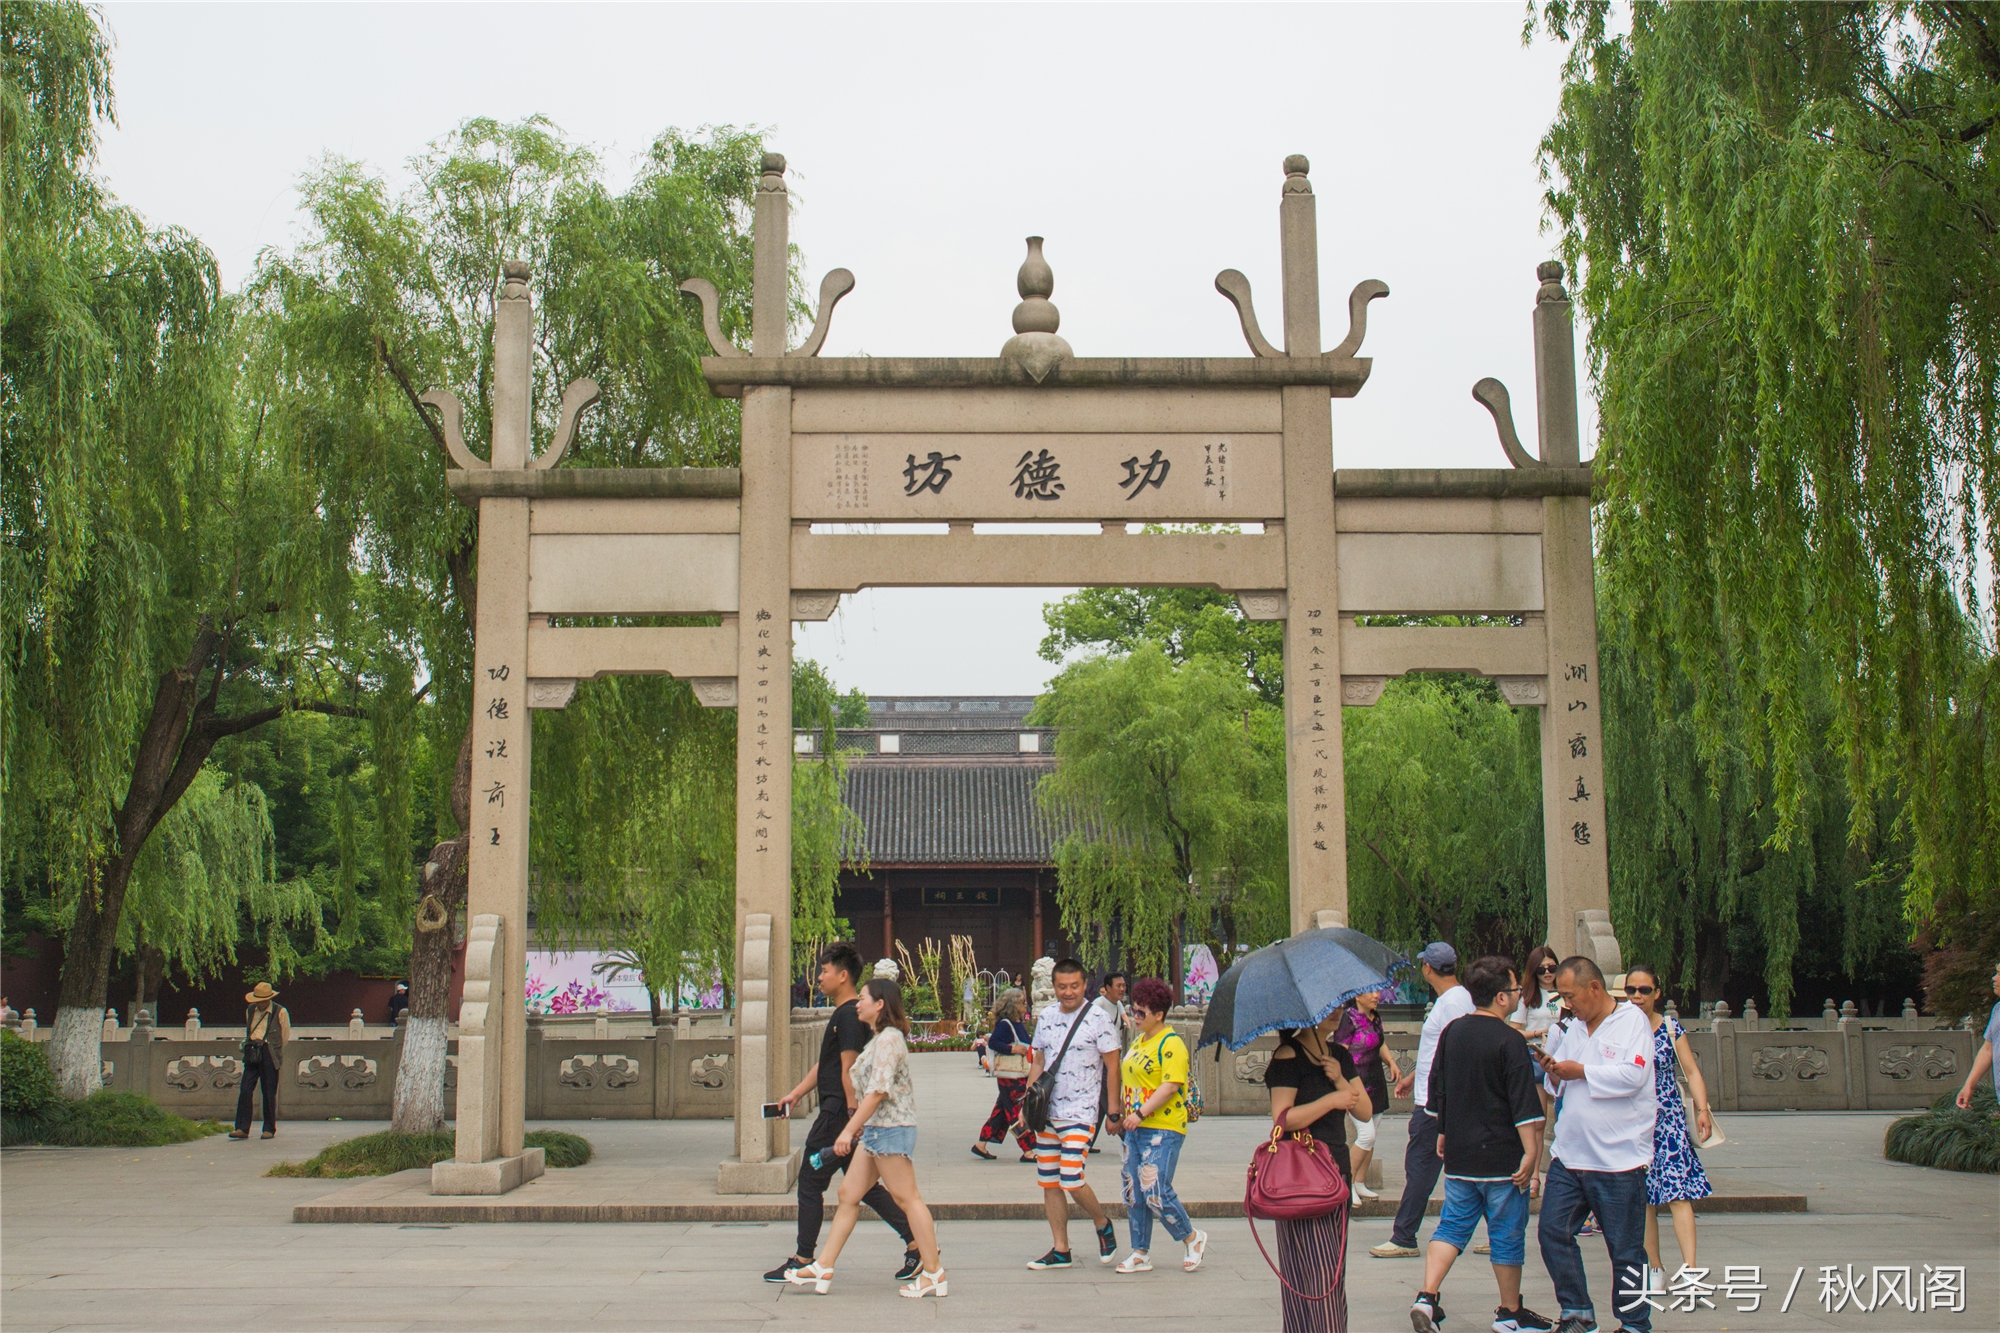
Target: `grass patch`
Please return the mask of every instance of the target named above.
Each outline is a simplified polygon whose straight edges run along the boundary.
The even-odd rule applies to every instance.
[[[55,1101],[34,1115],[6,1115],[0,1125],[0,1141],[9,1146],[28,1144],[79,1147],[145,1147],[189,1143],[225,1131],[228,1127],[220,1122],[188,1120],[136,1094],[101,1091],[80,1102]]]
[[[420,1134],[404,1134],[387,1131],[336,1142],[303,1162],[281,1162],[264,1173],[272,1177],[317,1178],[348,1178],[383,1175],[411,1169],[424,1169],[453,1157],[455,1136],[448,1130]],[[569,1168],[587,1164],[594,1152],[588,1141],[577,1135],[555,1130],[535,1130],[525,1134],[525,1146],[543,1148],[548,1168]]]
[[[1984,1083],[1974,1089],[1971,1109],[1961,1110],[1954,1105],[1955,1094],[1942,1095],[1925,1114],[1897,1119],[1885,1133],[1884,1154],[1886,1158],[1915,1165],[1966,1172],[2000,1174],[2000,1107],[1990,1086]]]

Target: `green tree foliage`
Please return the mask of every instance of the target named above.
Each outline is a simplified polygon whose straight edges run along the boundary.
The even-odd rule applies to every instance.
[[[1454,675],[1415,675],[1390,681],[1375,706],[1343,710],[1350,902],[1355,928],[1385,940],[1414,947],[1429,939],[1452,940],[1463,953],[1494,952],[1520,957],[1544,938],[1546,907],[1538,710],[1512,708],[1499,701],[1490,684]]]
[[[707,346],[678,282],[704,276],[726,293],[723,326],[740,334],[748,325],[750,203],[762,146],[754,132],[662,133],[628,190],[612,193],[596,158],[539,118],[513,124],[471,119],[413,163],[414,182],[399,195],[363,164],[328,159],[304,181],[308,235],[293,252],[265,256],[251,289],[269,349],[262,367],[280,408],[274,425],[328,509],[352,523],[352,545],[381,588],[379,619],[407,662],[433,671],[427,751],[461,760],[432,766],[441,902],[462,896],[470,673],[476,593],[476,517],[450,496],[441,422],[417,402],[429,388],[452,388],[464,401],[468,444],[483,453],[491,414],[493,313],[504,259],[530,261],[536,305],[533,369],[537,432],[546,437],[565,384],[588,375],[604,390],[565,461],[578,466],[731,465],[738,459],[737,405],[710,395],[698,367]],[[642,905],[661,893],[684,896],[663,917],[686,926],[695,964],[713,947],[714,896],[733,834],[733,714],[701,711],[684,684],[661,677],[588,685],[569,710],[536,717],[534,876],[538,922],[558,940],[664,915]],[[412,1017],[443,1016],[442,953],[413,964]],[[402,781],[378,753],[378,783]],[[383,716],[384,737],[412,724]]]
[[[1277,704],[1283,696],[1282,621],[1253,622],[1244,618],[1231,595],[1208,589],[1144,589],[1094,588],[1081,590],[1045,607],[1044,617],[1049,629],[1038,650],[1043,659],[1059,663],[1075,651],[1130,653],[1141,641],[1156,643],[1173,661],[1184,662],[1195,656],[1209,656],[1238,663],[1265,704]]]
[[[199,777],[217,744],[301,707],[353,712],[358,682],[327,608],[351,605],[346,554],[299,480],[280,467],[259,408],[237,393],[243,333],[208,251],[182,231],[157,231],[107,197],[92,175],[98,121],[112,115],[108,41],[92,14],[73,4],[8,4],[0,44],[0,142],[4,142],[4,326],[0,335],[0,637],[0,784],[9,833],[0,854],[11,883],[33,886],[70,925],[52,1055],[66,1094],[81,1098],[100,1084],[94,1024],[102,1017],[127,889],[148,839]]]
[[[280,880],[276,875],[274,830],[264,793],[252,783],[229,781],[213,764],[202,771],[148,841],[133,874],[119,928],[120,950],[142,961],[142,985],[151,994],[148,960],[156,956],[162,971],[178,971],[190,980],[215,975],[224,964],[234,964],[248,924],[266,959],[260,974],[275,979],[287,976],[303,962],[293,932],[301,933],[309,949],[327,945],[321,906],[330,889],[309,876]]]
[[[1667,766],[1684,764],[1683,740],[1723,809],[1765,808],[1708,841],[1707,856],[1739,867],[1756,852],[1828,861],[1817,833],[1837,780],[1863,872],[1892,840],[1907,838],[1910,918],[1957,914],[2000,881],[2000,755],[1995,755],[1995,505],[2000,499],[2000,169],[1992,149],[2000,103],[2000,25],[1989,6],[1969,4],[1610,4],[1605,0],[1553,0],[1538,20],[1569,47],[1559,114],[1543,144],[1549,207],[1580,285],[1600,409],[1601,553],[1607,603],[1629,621],[1635,662],[1651,682]],[[1804,909],[1804,872],[1790,870],[1755,889],[1773,931]],[[1662,823],[1652,820],[1635,855],[1656,854]]]
[[[1613,916],[1628,959],[1644,958],[1662,969],[1663,984],[1693,1000],[1762,995],[1766,1014],[1788,1017],[1796,984],[1811,978],[1914,992],[1915,960],[1905,948],[1902,887],[1909,868],[1909,844],[1896,828],[1894,802],[1880,795],[1857,818],[1834,737],[1834,700],[1830,690],[1814,690],[1810,702],[1807,801],[1798,833],[1781,841],[1773,763],[1732,746],[1713,762],[1703,761],[1693,712],[1696,687],[1670,652],[1663,659],[1635,644],[1630,621],[1607,616],[1602,650],[1607,800],[1617,835],[1610,843]],[[1663,661],[1672,674],[1665,682],[1652,675]]]
[[[1038,785],[1037,800],[1065,833],[1056,848],[1063,929],[1086,949],[1102,956],[1112,943],[1102,927],[1118,921],[1132,965],[1165,973],[1177,923],[1186,941],[1211,940],[1227,949],[1239,941],[1262,942],[1284,932],[1287,881],[1281,715],[1261,701],[1236,661],[1198,656],[1176,665],[1154,641],[1141,639],[1127,655],[1086,657],[1060,672],[1035,707],[1030,722],[1057,728],[1057,770]]]

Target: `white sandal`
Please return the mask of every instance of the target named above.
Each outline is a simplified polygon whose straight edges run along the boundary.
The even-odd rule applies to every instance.
[[[1152,1271],[1153,1269],[1148,1252],[1134,1250],[1113,1270],[1121,1274],[1133,1274]]]
[[[1183,1264],[1184,1271],[1193,1272],[1202,1265],[1209,1237],[1207,1232],[1196,1229],[1186,1243]]]
[[[916,1278],[909,1284],[898,1289],[898,1294],[903,1297],[918,1299],[928,1296],[943,1298],[948,1297],[948,1284],[945,1278],[945,1271],[942,1266],[932,1273],[920,1269]]]
[[[830,1294],[831,1282],[835,1270],[815,1262],[790,1270],[786,1275],[787,1282],[796,1285],[813,1287],[817,1296]]]

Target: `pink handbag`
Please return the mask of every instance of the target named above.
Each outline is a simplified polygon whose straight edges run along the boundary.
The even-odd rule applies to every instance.
[[[1255,1219],[1290,1220],[1320,1217],[1349,1206],[1350,1190],[1327,1145],[1305,1132],[1285,1132],[1282,1119],[1275,1119],[1269,1141],[1255,1148],[1247,1173],[1243,1210],[1261,1254],[1286,1289],[1305,1300],[1325,1300],[1333,1294],[1332,1287],[1316,1296],[1298,1291],[1287,1283],[1265,1249],[1255,1227]]]

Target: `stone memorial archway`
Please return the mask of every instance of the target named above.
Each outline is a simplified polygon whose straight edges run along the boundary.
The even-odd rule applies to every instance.
[[[791,621],[828,618],[842,594],[877,586],[1194,586],[1232,592],[1249,618],[1283,621],[1292,930],[1347,919],[1341,705],[1372,705],[1390,676],[1443,668],[1491,676],[1511,703],[1540,706],[1550,937],[1617,969],[1608,916],[1588,466],[1580,465],[1571,316],[1558,265],[1543,265],[1534,311],[1539,453],[1518,440],[1505,387],[1485,379],[1473,391],[1494,415],[1508,469],[1335,471],[1332,401],[1359,393],[1372,363],[1360,355],[1369,303],[1389,290],[1371,279],[1351,289],[1345,338],[1322,351],[1315,203],[1304,157],[1287,158],[1280,202],[1282,350],[1264,336],[1245,276],[1227,269],[1214,285],[1234,306],[1252,356],[1227,358],[1079,358],[1060,335],[1051,269],[1030,237],[1010,339],[990,358],[820,358],[835,304],[855,283],[846,269],[825,276],[815,326],[799,348],[787,348],[788,197],[782,156],[769,154],[756,193],[752,347],[724,339],[713,286],[690,279],[714,353],[701,364],[713,392],[742,398],[742,469],[566,469],[558,466],[596,385],[568,385],[552,443],[531,453],[529,271],[510,262],[496,321],[491,461],[463,447],[456,399],[435,392],[456,461],[450,484],[480,518],[468,1002],[462,1021],[457,1159],[434,1169],[434,1193],[501,1193],[540,1171],[539,1153],[523,1148],[530,709],[565,706],[579,681],[616,673],[666,673],[689,680],[704,705],[738,708],[736,1154],[718,1168],[721,1193],[782,1193],[798,1168],[787,1120],[763,1120],[758,1109],[789,1085]],[[556,617],[720,615],[716,628],[553,628]],[[1489,614],[1508,623],[1476,628],[1358,626],[1360,615]],[[1099,534],[1029,535],[973,526],[1055,520],[1102,524]],[[1260,532],[1128,534],[1127,522],[1262,526]],[[896,531],[909,523],[947,524],[944,534]],[[813,529],[868,524],[868,533]]]

